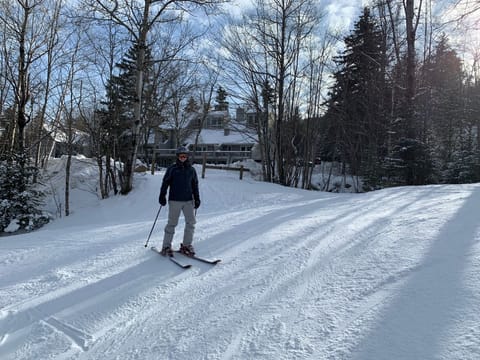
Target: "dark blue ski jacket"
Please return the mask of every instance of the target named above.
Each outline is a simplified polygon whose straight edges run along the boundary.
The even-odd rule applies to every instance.
[[[192,201],[190,200],[198,201],[200,200],[198,184],[198,178],[195,169],[187,159],[184,163],[178,160],[174,164],[170,165],[167,169],[163,179],[159,198],[166,197],[167,189],[170,188],[168,199],[174,201]]]

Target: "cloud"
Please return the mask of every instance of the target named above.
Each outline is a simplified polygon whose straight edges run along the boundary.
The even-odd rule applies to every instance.
[[[254,7],[253,0],[233,0],[223,5],[224,10],[229,14],[234,17],[240,17],[242,13]]]
[[[369,4],[372,0],[317,0],[316,2],[321,10],[322,10],[328,18],[328,22],[332,25],[330,26],[337,29],[346,29],[350,28],[352,23],[359,13],[363,6]],[[256,1],[254,0],[234,0],[222,6],[231,16],[238,17],[245,11],[253,8]]]
[[[322,10],[323,8],[330,28],[342,31],[351,29],[353,23],[356,19],[360,13],[361,9],[368,1],[337,0],[328,0],[319,2]]]

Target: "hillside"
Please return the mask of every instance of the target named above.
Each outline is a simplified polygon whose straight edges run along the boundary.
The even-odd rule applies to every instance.
[[[480,359],[480,184],[396,188],[363,194],[334,194],[299,190],[255,181],[247,177],[241,181],[235,173],[209,169],[205,179],[200,179],[202,205],[198,211],[195,248],[203,257],[223,259],[219,265],[212,266],[184,258],[192,267],[186,271],[143,247],[158,210],[158,192],[163,174],[137,176],[133,193],[100,201],[87,191],[75,191],[73,196],[84,200],[72,210],[72,216],[59,219],[33,233],[0,238],[0,356],[1,360],[40,359],[178,359],[182,360],[219,359],[353,359],[358,360],[387,359]],[[168,209],[162,209],[149,244],[160,246]],[[179,245],[183,229],[182,221],[175,236],[175,246]]]

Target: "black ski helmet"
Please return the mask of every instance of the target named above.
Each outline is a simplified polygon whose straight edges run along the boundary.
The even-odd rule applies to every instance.
[[[181,146],[177,148],[175,153],[176,153],[177,156],[181,154],[184,154],[189,155],[189,153],[188,149],[184,146]]]

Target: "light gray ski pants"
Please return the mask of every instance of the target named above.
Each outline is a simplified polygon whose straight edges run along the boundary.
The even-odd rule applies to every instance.
[[[194,231],[196,222],[194,210],[194,205],[193,201],[168,201],[169,207],[168,222],[165,227],[164,232],[163,247],[171,247],[173,239],[175,233],[175,229],[178,224],[180,213],[182,211],[185,219],[185,224],[183,240],[183,244],[187,246],[192,244]]]

